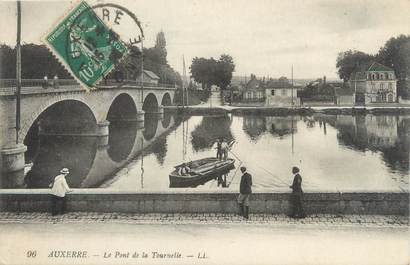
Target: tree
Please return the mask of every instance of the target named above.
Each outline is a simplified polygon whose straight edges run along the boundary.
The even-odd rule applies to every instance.
[[[410,94],[409,88],[406,87],[406,80],[410,75],[410,35],[402,35],[390,38],[385,44],[379,51],[377,55],[378,61],[383,64],[394,69],[396,76],[398,80],[398,95],[408,98]]]
[[[338,70],[339,77],[345,81],[346,83],[349,79],[352,72],[359,71],[363,71],[366,66],[369,66],[370,63],[375,60],[375,56],[367,54],[363,52],[354,50],[347,50],[349,51],[342,52],[338,54],[336,66]]]
[[[196,82],[201,83],[203,88],[209,88],[213,85],[216,85],[222,89],[226,89],[231,82],[233,72],[235,68],[235,65],[231,56],[226,54],[220,56],[219,60],[215,60],[212,56],[210,59],[194,57],[190,68],[191,76]]]
[[[221,55],[218,61],[217,60],[215,75],[215,81],[214,83],[223,90],[227,88],[227,86],[231,83],[232,77],[232,73],[233,73],[235,69],[235,65],[231,56],[226,54],[222,54],[224,55]]]
[[[156,42],[154,48],[157,50],[159,58],[159,63],[164,64],[164,65],[167,64],[167,55],[166,44],[165,35],[163,31],[162,31],[158,33],[156,37]]]
[[[0,77],[1,79],[14,78],[16,77],[16,57],[15,50],[10,47],[6,45],[2,44],[1,46],[0,44],[0,60],[1,64],[0,69]]]
[[[214,76],[216,65],[216,60],[212,58],[208,59],[195,57],[194,59],[193,57],[192,63],[190,67],[191,76],[196,82],[201,83],[203,89],[207,88],[209,89],[214,83]]]
[[[394,69],[397,78],[402,80],[409,76],[410,66],[410,55],[409,51],[410,47],[410,35],[401,35],[396,38],[394,37],[389,39],[385,44],[379,51],[377,55],[377,58],[379,62]]]
[[[51,77],[57,74],[59,78],[72,78],[68,72],[49,51],[44,45],[30,44],[25,44],[21,46],[22,68],[22,79],[40,79],[47,75]],[[16,49],[5,45],[0,45],[0,57],[1,61],[0,74],[1,78],[9,78],[11,79],[16,78]]]
[[[169,84],[173,84],[182,85],[182,80],[180,75],[171,67],[167,64],[167,60],[166,58],[167,54],[166,49],[166,44],[165,37],[163,32],[159,32],[157,35],[156,42],[155,46],[150,48],[144,48],[143,53],[144,65],[144,69],[151,71],[158,75],[160,78],[160,83]],[[128,47],[129,51],[128,56],[116,67],[116,71],[110,74],[108,78],[114,78],[116,72],[120,72],[124,75],[126,79],[136,79],[141,73],[141,53],[139,48],[135,46],[129,45]]]

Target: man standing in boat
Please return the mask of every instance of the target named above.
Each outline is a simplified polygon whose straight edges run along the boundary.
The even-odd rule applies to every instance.
[[[224,160],[226,160],[228,157],[229,146],[226,140],[224,139],[223,139],[221,144],[221,148],[223,159]]]
[[[216,146],[217,152],[216,157],[221,160],[222,158],[222,139],[218,139],[217,142],[217,148]]]
[[[243,165],[240,169],[243,175],[242,174],[240,185],[240,193],[238,197],[238,200],[240,215],[247,219],[249,218],[249,199],[250,195],[252,192],[251,185],[252,187],[252,178],[251,174],[247,173],[247,169]]]

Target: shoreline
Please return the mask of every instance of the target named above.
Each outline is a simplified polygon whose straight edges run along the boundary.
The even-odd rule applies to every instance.
[[[335,115],[364,115],[368,114],[381,115],[385,114],[396,115],[403,115],[410,114],[410,106],[356,106],[352,107],[326,106],[304,107],[291,108],[281,107],[269,107],[251,106],[247,107],[241,106],[242,107],[230,106],[221,106],[209,107],[201,105],[189,106],[184,107],[180,106],[165,106],[166,109],[173,112],[188,114],[226,114],[230,113],[235,114],[253,114],[276,115],[278,116],[295,115],[309,116],[316,113]]]

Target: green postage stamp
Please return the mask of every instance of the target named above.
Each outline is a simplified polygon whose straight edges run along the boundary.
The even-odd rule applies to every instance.
[[[94,87],[101,78],[108,74],[127,52],[127,48],[116,33],[107,27],[95,13],[91,7],[86,2],[82,1],[62,19],[52,31],[47,34],[43,40],[53,53],[67,69],[78,80],[88,88]]]

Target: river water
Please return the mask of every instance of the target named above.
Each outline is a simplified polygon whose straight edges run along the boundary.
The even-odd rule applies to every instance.
[[[230,157],[234,158],[236,167],[225,176],[207,181],[187,189],[212,190],[223,189],[238,190],[240,178],[239,166],[245,165],[253,177],[254,189],[282,190],[287,189],[292,180],[291,167],[296,166],[300,167],[304,190],[375,190],[409,190],[409,184],[410,116],[390,115],[366,115],[361,116],[316,114],[312,116],[238,116],[229,114],[217,116],[195,116],[185,117],[167,114],[164,119],[159,119],[155,116],[146,118],[145,128],[141,129],[134,123],[111,124],[108,144],[101,145],[95,137],[44,136],[34,139],[31,144],[37,148],[29,148],[34,165],[26,177],[24,186],[28,188],[45,188],[62,167],[70,167],[70,175],[66,178],[71,187],[98,188],[132,191],[165,191],[170,190],[169,174],[180,162],[215,156],[216,152],[214,143],[219,138],[235,140]],[[186,191],[180,188],[171,188],[175,191]]]

